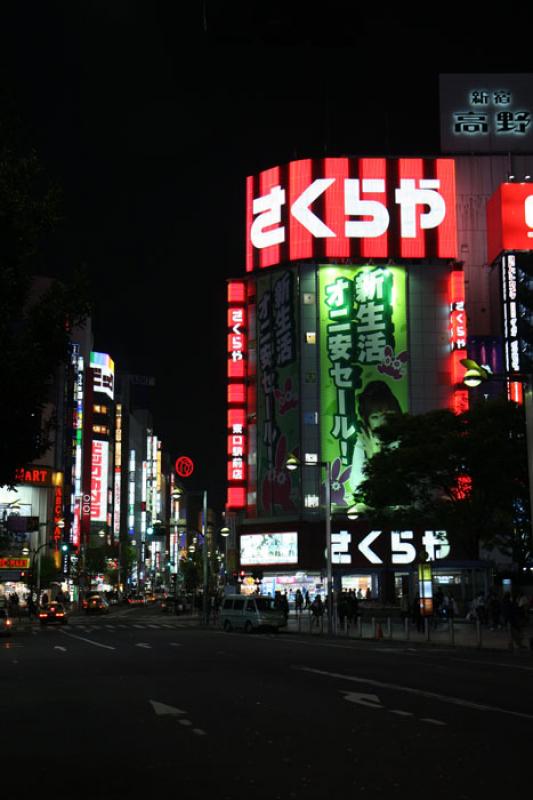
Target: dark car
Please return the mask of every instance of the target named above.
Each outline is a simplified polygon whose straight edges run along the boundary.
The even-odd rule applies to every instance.
[[[109,613],[109,603],[102,597],[98,594],[94,594],[86,597],[83,602],[83,607],[86,613]]]
[[[41,607],[38,614],[39,620],[41,624],[51,624],[49,623],[65,624],[68,622],[67,613],[63,604],[57,602],[53,602],[48,605]]]

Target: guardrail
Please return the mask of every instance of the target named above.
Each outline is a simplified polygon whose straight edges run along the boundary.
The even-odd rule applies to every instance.
[[[338,638],[375,640],[464,646],[477,648],[506,649],[533,649],[533,629],[531,625],[513,630],[509,624],[494,629],[477,621],[472,622],[459,618],[451,618],[447,620],[424,617],[418,627],[411,619],[380,615],[372,616],[360,616],[350,622],[345,618],[342,624],[338,617],[334,617],[333,635]],[[290,614],[286,630],[293,632],[320,635],[325,633],[324,615],[317,617],[305,611]]]

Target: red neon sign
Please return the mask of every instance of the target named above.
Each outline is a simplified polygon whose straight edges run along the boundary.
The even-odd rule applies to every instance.
[[[247,324],[246,283],[242,281],[231,281],[228,285],[228,309],[227,320],[228,328],[227,343],[228,359],[227,366],[228,388],[227,392],[228,406],[228,453],[227,474],[228,485],[227,507],[233,509],[244,508],[246,504],[246,478],[247,429],[246,418],[247,392],[246,382],[247,370]],[[279,176],[274,170],[265,175],[262,185],[268,189]]]
[[[423,259],[428,257],[456,258],[455,164],[453,159],[327,158],[297,161],[267,170],[247,179],[246,234],[246,271],[305,258],[326,258],[397,257]]]
[[[489,264],[493,262],[501,252],[508,250],[533,250],[533,184],[527,183],[518,184],[510,183],[505,183],[500,185],[487,203],[488,257]]]
[[[193,473],[194,469],[194,463],[192,459],[186,456],[180,456],[175,463],[175,469],[177,474],[182,478],[188,478]]]
[[[464,274],[462,270],[453,270],[450,275],[449,286],[450,320],[449,328],[451,353],[450,371],[453,390],[451,404],[452,410],[456,413],[462,413],[468,409],[468,392],[462,384],[465,369],[460,360],[467,358],[467,323],[465,305],[465,291]]]

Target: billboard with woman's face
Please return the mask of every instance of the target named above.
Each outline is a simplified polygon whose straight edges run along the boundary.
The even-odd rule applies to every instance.
[[[332,506],[345,507],[351,504],[353,495],[363,478],[363,465],[379,448],[376,432],[388,412],[408,411],[408,364],[406,296],[406,272],[401,267],[364,265],[360,266],[321,266],[319,272],[320,311],[321,429],[322,457],[331,464],[332,484],[331,498]]]

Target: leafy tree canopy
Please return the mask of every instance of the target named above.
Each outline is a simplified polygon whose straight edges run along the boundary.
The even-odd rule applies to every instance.
[[[24,145],[17,126],[7,108],[0,124],[0,370],[3,390],[0,394],[0,427],[2,434],[0,445],[0,485],[13,485],[15,467],[28,464],[46,451],[54,423],[53,419],[43,426],[43,412],[50,399],[50,389],[56,369],[67,359],[69,334],[73,327],[82,323],[89,313],[87,282],[81,270],[74,270],[68,282],[37,277],[52,274],[54,265],[47,263],[45,240],[60,218],[60,191],[46,177],[35,152]],[[0,97],[0,109],[5,103]]]
[[[355,499],[368,505],[368,516],[380,524],[409,527],[417,523],[447,530],[452,541],[460,542],[466,555],[471,558],[478,558],[480,544],[489,548],[497,546],[511,554],[517,563],[523,564],[530,554],[530,538],[529,489],[524,408],[499,398],[484,402],[459,415],[447,410],[437,410],[418,416],[406,414],[390,415],[378,432],[383,448],[366,463],[365,478]]]

